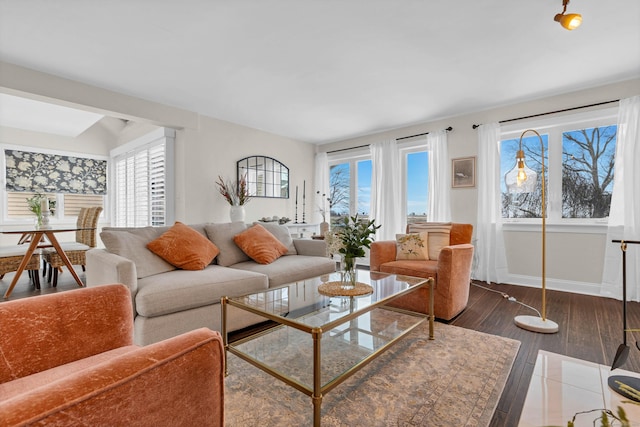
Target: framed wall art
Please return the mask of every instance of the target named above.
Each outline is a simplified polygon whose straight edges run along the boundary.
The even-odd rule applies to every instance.
[[[467,157],[463,158],[456,158],[452,159],[452,188],[456,188],[475,187],[475,179],[476,157]]]

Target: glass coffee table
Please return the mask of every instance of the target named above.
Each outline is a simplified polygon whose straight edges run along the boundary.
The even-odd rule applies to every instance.
[[[423,322],[429,320],[429,339],[434,339],[433,295],[435,282],[433,278],[421,278],[358,270],[358,282],[371,285],[371,293],[360,296],[329,296],[322,290],[326,285],[340,280],[339,273],[317,277],[239,297],[222,297],[222,334],[226,351],[231,353],[259,368],[312,398],[314,426],[320,426],[322,397],[328,392],[375,358]],[[272,321],[273,326],[232,343],[228,343],[227,324],[229,310],[242,310]],[[390,306],[393,300],[427,286],[429,287],[429,315],[418,313]],[[228,366],[225,359],[225,372]]]

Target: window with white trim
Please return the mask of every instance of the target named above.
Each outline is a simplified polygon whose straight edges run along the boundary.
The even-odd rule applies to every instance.
[[[124,145],[112,151],[113,191],[113,225],[121,227],[160,226],[173,223],[173,147],[175,136],[175,130],[162,128],[132,142]]]
[[[329,195],[331,218],[332,223],[338,222],[347,215],[352,216],[356,214],[367,219],[370,213],[372,165],[371,157],[368,147],[345,151],[329,155],[330,187]],[[428,182],[428,154],[424,141],[419,142],[405,143],[399,145],[401,160],[401,173],[403,177],[403,204],[408,223],[426,220]]]
[[[368,218],[370,211],[372,165],[371,158],[368,148],[362,149],[350,150],[329,157],[329,196],[331,224],[341,222],[344,217],[357,215],[363,218]]]
[[[617,108],[575,114],[543,121],[531,122],[503,128],[500,147],[501,169],[502,216],[510,222],[525,222],[529,219],[541,217],[542,202],[540,181],[542,168],[542,153],[544,149],[545,183],[547,217],[552,223],[565,224],[577,223],[582,224],[603,222],[608,217],[613,183],[616,136],[617,132]],[[543,142],[542,147],[538,137],[531,132],[526,134],[522,140],[522,148],[524,152],[526,165],[536,173],[538,182],[533,193],[508,193],[504,180],[505,174],[513,168],[521,134],[525,129],[533,129],[540,133]]]
[[[0,197],[2,201],[2,224],[21,224],[34,221],[35,215],[29,208],[27,200],[38,194],[45,194],[51,203],[51,212],[50,219],[53,223],[74,221],[81,207],[100,206],[104,208],[106,204],[106,194],[90,194],[96,187],[96,179],[100,180],[98,193],[104,193],[106,180],[106,157],[51,150],[26,146],[2,145],[2,184],[0,190]],[[12,168],[23,172],[28,175],[23,178],[14,173],[11,177],[6,176]],[[77,188],[65,187],[74,180],[85,179],[83,182],[73,186]],[[90,166],[102,162],[101,170],[91,170]],[[14,156],[26,154],[30,157],[22,157],[21,162],[16,162]],[[28,184],[21,189],[16,187],[16,181],[22,185]],[[83,185],[90,181],[91,185],[83,190]]]

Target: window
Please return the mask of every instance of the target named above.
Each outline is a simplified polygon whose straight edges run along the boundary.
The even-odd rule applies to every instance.
[[[350,150],[329,157],[330,181],[330,189],[329,196],[332,223],[340,222],[347,215],[358,215],[368,218],[371,207],[372,163],[368,148]],[[408,223],[426,220],[428,189],[428,155],[423,139],[420,143],[406,144],[399,146],[401,158],[401,173],[404,178],[403,187],[405,210]]]
[[[418,222],[422,222],[427,220],[428,186],[428,154],[424,147],[420,147],[412,150],[402,150],[403,156],[404,167],[406,206],[407,224]]]
[[[596,222],[608,217],[613,183],[616,136],[617,132],[616,117],[616,109],[609,109],[596,112],[583,113],[544,122],[532,123],[527,128],[537,129],[543,139],[547,209],[547,219],[558,222]],[[503,176],[514,167],[516,153],[522,129],[503,131],[503,139],[500,146],[501,160],[502,217],[511,219],[540,218],[542,207],[541,187],[538,183],[533,193],[507,193]],[[538,136],[528,132],[522,141],[526,165],[536,173],[539,182],[542,168],[542,148]]]
[[[344,217],[357,214],[362,217],[367,218],[370,212],[372,164],[370,159],[360,159],[356,158],[349,161],[330,165],[330,190],[329,195],[331,219],[332,223],[341,222]]]
[[[112,156],[114,212],[113,225],[122,227],[159,226],[171,223],[173,216],[172,200],[173,176],[172,172],[173,144],[175,131],[163,128],[117,149],[112,152]]]
[[[53,206],[50,219],[54,222],[70,221],[78,215],[81,206],[104,206],[105,202],[107,158],[89,157],[75,153],[64,152],[21,146],[5,145],[3,149],[2,161],[5,169],[5,183],[2,187],[4,206],[3,223],[20,222],[33,221],[34,215],[29,208],[27,200],[37,194],[46,194]]]

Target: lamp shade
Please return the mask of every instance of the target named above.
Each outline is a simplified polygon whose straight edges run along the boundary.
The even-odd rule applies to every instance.
[[[557,14],[554,19],[562,25],[565,29],[570,30],[575,29],[581,25],[582,21],[582,16],[579,14]]]
[[[516,157],[516,163],[513,168],[506,173],[504,177],[508,193],[529,193],[535,190],[537,179],[537,173],[533,170],[527,167],[525,162],[523,150],[518,150]]]

